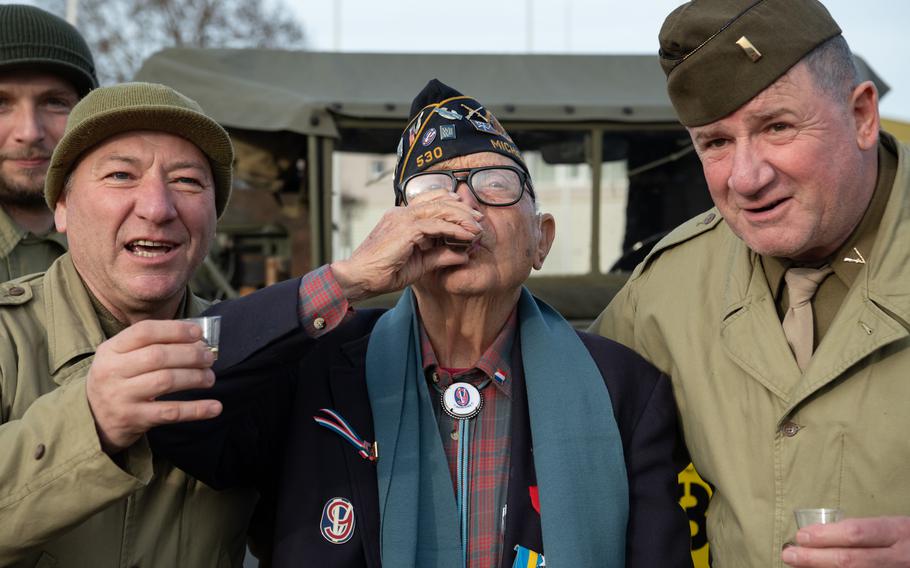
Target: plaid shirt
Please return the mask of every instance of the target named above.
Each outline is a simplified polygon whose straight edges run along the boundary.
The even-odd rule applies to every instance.
[[[429,339],[421,324],[420,328],[422,356],[425,374],[433,392],[443,391],[453,382],[469,382],[477,386],[489,377],[492,383],[483,390],[484,406],[479,415],[473,419],[470,445],[469,568],[497,568],[502,554],[505,504],[507,499],[511,436],[511,406],[512,384],[511,353],[517,329],[517,307],[512,313],[493,343],[471,369],[454,370],[440,367]],[[310,337],[318,337],[337,327],[352,310],[328,266],[323,266],[302,278],[299,290],[298,317]],[[443,412],[439,404],[433,404],[455,491],[458,439],[456,421]],[[495,376],[497,372],[504,378],[500,381]]]
[[[506,505],[510,460],[511,426],[511,352],[517,328],[517,311],[516,307],[492,344],[471,369],[447,369],[439,366],[431,343],[422,325],[420,327],[422,356],[425,373],[431,387],[431,394],[437,390],[441,392],[454,382],[468,382],[477,386],[489,378],[492,382],[482,391],[484,405],[479,415],[472,419],[469,462],[470,490],[469,510],[468,563],[469,568],[497,568],[502,554],[503,524],[503,510]],[[443,412],[440,404],[435,404],[434,409],[453,482],[453,490],[457,490],[457,421]],[[498,371],[505,380],[499,381],[494,376]]]
[[[352,309],[333,274],[329,265],[325,265],[303,276],[299,287],[298,317],[301,324],[310,337],[317,338],[338,326]]]

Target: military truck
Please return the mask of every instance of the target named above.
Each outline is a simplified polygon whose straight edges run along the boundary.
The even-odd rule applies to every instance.
[[[194,99],[232,134],[237,150],[235,191],[232,202],[219,226],[218,244],[206,264],[205,293],[229,298],[348,255],[393,200],[392,179],[398,136],[406,124],[411,99],[429,79],[437,78],[484,102],[500,119],[526,157],[541,208],[556,215],[557,237],[544,269],[528,282],[532,291],[579,325],[585,325],[603,308],[655,242],[677,224],[712,206],[688,135],[675,119],[656,55],[559,55],[327,53],[255,49],[166,49],[146,60],[136,79],[169,84]],[[885,91],[886,87],[861,60],[859,68]],[[371,303],[389,304],[389,297]]]
[[[411,98],[434,77],[485,103],[505,126],[526,158],[541,208],[556,215],[557,238],[543,270],[527,283],[531,290],[581,327],[599,313],[654,244],[675,225],[712,206],[687,132],[676,122],[656,55],[369,54],[300,52],[256,49],[167,49],[146,60],[136,79],[169,84],[192,98],[229,131],[237,149],[233,200],[219,225],[217,246],[206,262],[205,290],[217,298],[234,296],[348,255],[393,202],[392,178],[399,135],[407,123]],[[680,475],[680,502],[692,520],[693,556],[698,567],[709,565],[703,517],[712,489],[690,469]],[[861,59],[857,61],[862,76],[876,82],[882,95],[888,88]],[[393,300],[386,296],[370,303],[390,305]]]

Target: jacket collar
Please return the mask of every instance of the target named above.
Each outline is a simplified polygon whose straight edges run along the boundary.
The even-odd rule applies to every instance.
[[[907,280],[910,275],[910,249],[906,245],[910,240],[910,148],[904,143],[895,143],[898,155],[898,167],[893,187],[864,275],[859,276],[864,279],[868,298],[900,320],[906,327],[910,322],[910,296],[907,292]]]
[[[898,143],[898,170],[873,248],[862,271],[858,274],[826,336],[804,375],[800,373],[786,343],[768,283],[764,276],[758,256],[729,230],[724,246],[717,253],[727,255],[730,269],[724,289],[721,335],[725,349],[735,362],[785,402],[782,418],[808,396],[841,374],[847,368],[885,345],[907,336],[910,324],[910,295],[906,291],[906,281],[910,274],[910,248],[893,244],[910,242],[910,148]]]
[[[25,235],[25,231],[16,225],[3,208],[4,207],[0,206],[0,257],[5,257],[9,255],[19,242]]]
[[[86,288],[74,265],[70,253],[65,253],[49,268],[44,277],[48,362],[49,368],[56,382],[60,382],[66,377],[58,376],[58,371],[75,359],[94,353],[98,345],[106,339]],[[190,317],[201,313],[207,306],[206,301],[194,297],[188,288],[185,296],[191,298],[182,303],[182,317]]]
[[[26,230],[18,226],[4,209],[1,205],[0,208],[0,257],[5,257],[9,255],[23,239],[29,238],[40,240],[47,240],[55,242],[65,249],[67,245],[66,236],[53,230],[44,236],[32,235]]]

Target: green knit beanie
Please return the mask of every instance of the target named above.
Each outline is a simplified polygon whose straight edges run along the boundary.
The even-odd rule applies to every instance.
[[[45,183],[45,199],[50,208],[54,209],[68,175],[73,170],[81,156],[96,145],[117,134],[138,130],[161,131],[185,138],[199,148],[209,159],[215,185],[216,214],[220,217],[228,203],[231,191],[231,169],[233,158],[233,148],[227,132],[216,122],[207,116],[195,101],[164,85],[138,82],[101,87],[92,91],[73,108],[68,119],[65,132],[52,156]]]
[[[98,85],[93,58],[88,46],[78,31],[63,19],[33,6],[10,4],[0,6],[0,70],[24,69],[31,70],[46,68],[71,82],[81,98]]]
[[[675,9],[666,19],[659,34],[661,64],[668,81],[668,93],[681,123],[686,126],[700,126],[720,119],[735,111],[773,83],[815,48],[827,40],[840,34],[841,30],[823,5],[817,0],[692,0]]]

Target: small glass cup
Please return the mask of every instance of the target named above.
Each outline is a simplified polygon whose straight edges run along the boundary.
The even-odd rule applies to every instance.
[[[834,508],[807,508],[803,509],[795,509],[794,513],[797,525],[800,529],[813,524],[825,524],[837,522],[843,518],[843,514],[842,510]]]
[[[221,316],[208,316],[204,317],[187,318],[182,320],[198,325],[202,329],[203,335],[203,340],[213,353],[216,359],[218,358],[221,318]]]

